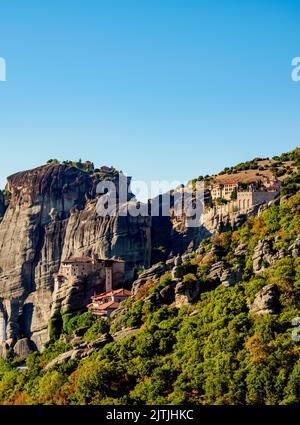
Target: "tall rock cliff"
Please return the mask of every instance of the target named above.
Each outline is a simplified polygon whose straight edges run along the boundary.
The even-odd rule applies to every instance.
[[[0,341],[5,349],[13,348],[17,340],[24,337],[30,338],[37,348],[41,350],[48,337],[48,328],[54,284],[53,275],[58,272],[61,260],[71,256],[90,255],[94,253],[106,258],[116,255],[122,257],[127,264],[126,277],[131,278],[135,267],[148,266],[150,261],[150,218],[119,217],[103,218],[96,214],[96,186],[99,176],[88,173],[70,165],[52,164],[32,170],[19,173],[9,177],[7,188],[11,194],[11,199],[0,224],[0,314],[3,325],[0,330]]]

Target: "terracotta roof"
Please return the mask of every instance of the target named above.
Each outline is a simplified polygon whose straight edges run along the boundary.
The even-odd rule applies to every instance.
[[[94,306],[93,303],[88,305],[88,309],[89,308],[97,310],[105,310],[109,308],[111,308],[116,309],[120,307],[120,304],[112,301],[109,301],[109,302],[101,304],[98,306]]]
[[[107,292],[94,296],[93,299],[100,299],[113,296],[116,295],[121,295],[132,296],[132,292],[126,289],[122,288],[115,290],[108,292]]]

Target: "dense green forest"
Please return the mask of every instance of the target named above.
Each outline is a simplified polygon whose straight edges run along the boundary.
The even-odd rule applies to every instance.
[[[0,360],[0,403],[5,404],[206,404],[296,404],[300,402],[300,344],[297,340],[297,330],[291,322],[300,315],[300,259],[298,255],[291,255],[291,249],[300,232],[300,209],[299,174],[287,183],[280,199],[256,217],[250,217],[242,227],[219,234],[201,242],[201,254],[195,252],[190,259],[182,264],[184,279],[200,287],[199,301],[191,306],[176,308],[173,304],[157,305],[146,298],[171,282],[173,278],[167,273],[162,276],[159,283],[153,286],[149,285],[140,299],[131,298],[125,302],[123,314],[106,322],[102,319],[95,320],[88,312],[76,317],[62,316],[61,330],[52,323],[51,339],[43,353],[32,353],[26,359],[27,370],[18,369],[23,359]],[[89,357],[81,360],[71,359],[46,370],[45,366],[58,355],[70,349],[66,337],[84,326],[90,327],[82,337],[82,341],[93,341],[105,334],[113,333],[120,328],[139,327],[138,331],[132,335],[107,344]],[[279,293],[277,310],[270,314],[256,315],[248,311],[258,292],[268,284],[276,284]],[[219,261],[226,261],[233,269],[239,267],[242,271],[242,279],[233,286],[225,287],[210,280],[209,275],[212,265]],[[272,239],[274,262],[263,264],[261,273],[253,273],[253,253],[259,241]],[[245,255],[241,257],[235,254],[237,246],[245,245]],[[215,255],[207,255],[213,247],[218,247]]]

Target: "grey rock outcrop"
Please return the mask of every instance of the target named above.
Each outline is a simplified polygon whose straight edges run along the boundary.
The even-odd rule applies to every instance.
[[[224,261],[220,261],[218,262],[213,264],[208,275],[208,278],[213,281],[217,282],[222,283],[223,286],[228,287],[233,285],[240,281],[242,277],[242,273],[240,267],[239,267],[234,270],[230,269],[228,263],[227,265]]]
[[[175,289],[174,285],[166,285],[160,292],[160,296],[162,300],[162,303],[170,305],[175,299]]]
[[[8,178],[8,189],[11,194],[11,199],[0,224],[0,301],[5,319],[6,341],[11,349],[21,336],[29,337],[40,351],[48,338],[48,324],[51,314],[54,284],[54,274],[58,272],[61,260],[73,256],[91,255],[96,252],[100,257],[109,258],[120,255],[127,263],[126,278],[130,279],[133,275],[135,267],[148,267],[151,253],[150,234],[150,226],[151,222],[149,217],[133,217],[129,216],[99,217],[96,211],[97,200],[95,190],[98,178],[70,165],[54,165],[50,164],[30,171],[18,173]],[[56,306],[65,305],[73,310],[85,308],[84,286],[79,287],[65,293],[65,297],[55,300]]]
[[[262,239],[261,241],[260,239],[254,250],[253,257],[252,255],[253,272],[257,274],[263,270],[264,270],[264,266],[268,266],[272,264],[273,261],[272,244],[273,241],[269,239]]]
[[[144,286],[147,282],[152,281],[155,283],[157,283],[162,275],[167,271],[167,267],[165,264],[161,263],[157,263],[152,266],[148,269],[141,273],[138,279],[133,282],[132,287],[132,292],[135,296],[137,292],[137,291]]]
[[[135,334],[136,333],[141,329],[137,327],[132,327],[134,328],[125,328],[119,331],[114,334],[113,335],[113,339],[114,341],[118,341],[119,340]]]
[[[178,280],[176,279],[181,279],[183,276],[183,272],[181,266],[176,266],[172,269],[171,274],[173,279]]]
[[[172,276],[172,278],[176,280],[182,278],[183,274],[181,266],[182,264],[182,259],[180,255],[178,255],[174,260],[174,266],[171,272]]]
[[[162,305],[162,298],[159,292],[155,292],[147,296],[144,300],[145,302],[149,302],[152,306],[157,307],[158,307]]]
[[[13,348],[14,353],[16,357],[24,358],[26,357],[32,352],[36,350],[35,346],[32,341],[31,341],[27,338],[21,338],[23,339],[19,339]]]
[[[241,281],[242,277],[242,272],[240,267],[239,267],[234,270],[228,269],[224,270],[224,271],[221,276],[220,280],[222,284],[224,287],[228,287],[232,286]]]
[[[208,275],[208,278],[211,280],[215,281],[216,280],[220,280],[221,282],[221,277],[226,269],[224,261],[220,261],[213,264]]]
[[[269,284],[260,290],[255,296],[254,302],[249,306],[249,312],[256,315],[260,315],[276,313],[279,308],[279,293],[278,288],[276,284]]]
[[[59,315],[62,310],[66,313],[74,313],[84,311],[90,302],[91,298],[95,292],[100,293],[105,291],[105,283],[103,279],[100,279],[100,275],[92,274],[86,278],[77,278],[72,281],[65,282],[61,287],[53,292],[52,297],[53,300],[51,306],[51,317],[54,316]]]
[[[198,282],[180,282],[176,285],[175,290],[175,305],[178,309],[179,308],[183,306],[189,306],[195,303],[198,299],[200,291],[200,288]]]
[[[109,343],[113,341],[113,338],[109,334],[105,334],[96,340],[89,343],[84,342],[76,347],[61,354],[48,363],[45,368],[47,370],[54,366],[59,365],[65,363],[71,359],[74,360],[80,360],[89,356],[95,352],[99,350]]]
[[[89,349],[93,348],[94,349],[100,349],[104,347],[107,344],[113,341],[113,339],[111,335],[109,334],[104,334],[99,338],[89,343],[88,346]]]
[[[62,364],[68,361],[73,355],[73,359],[77,350],[72,350],[74,349],[70,350],[61,354],[48,363],[45,367],[46,371],[47,370],[53,367],[53,366]]]
[[[242,243],[238,245],[234,252],[234,255],[238,257],[242,257],[246,255],[247,251],[247,249],[248,243],[246,242],[244,243]]]
[[[300,235],[298,235],[296,240],[295,241],[288,249],[290,253],[293,258],[296,258],[300,256]]]

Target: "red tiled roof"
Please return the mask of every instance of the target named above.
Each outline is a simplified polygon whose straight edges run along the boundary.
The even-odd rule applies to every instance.
[[[111,308],[116,309],[120,307],[120,304],[112,301],[109,301],[109,302],[101,304],[95,307],[93,303],[88,305],[88,309],[89,308],[97,310],[105,310],[109,308]]]
[[[100,299],[113,296],[116,295],[122,295],[131,296],[132,294],[132,292],[126,289],[122,288],[115,290],[108,292],[107,292],[94,296],[93,299]]]

